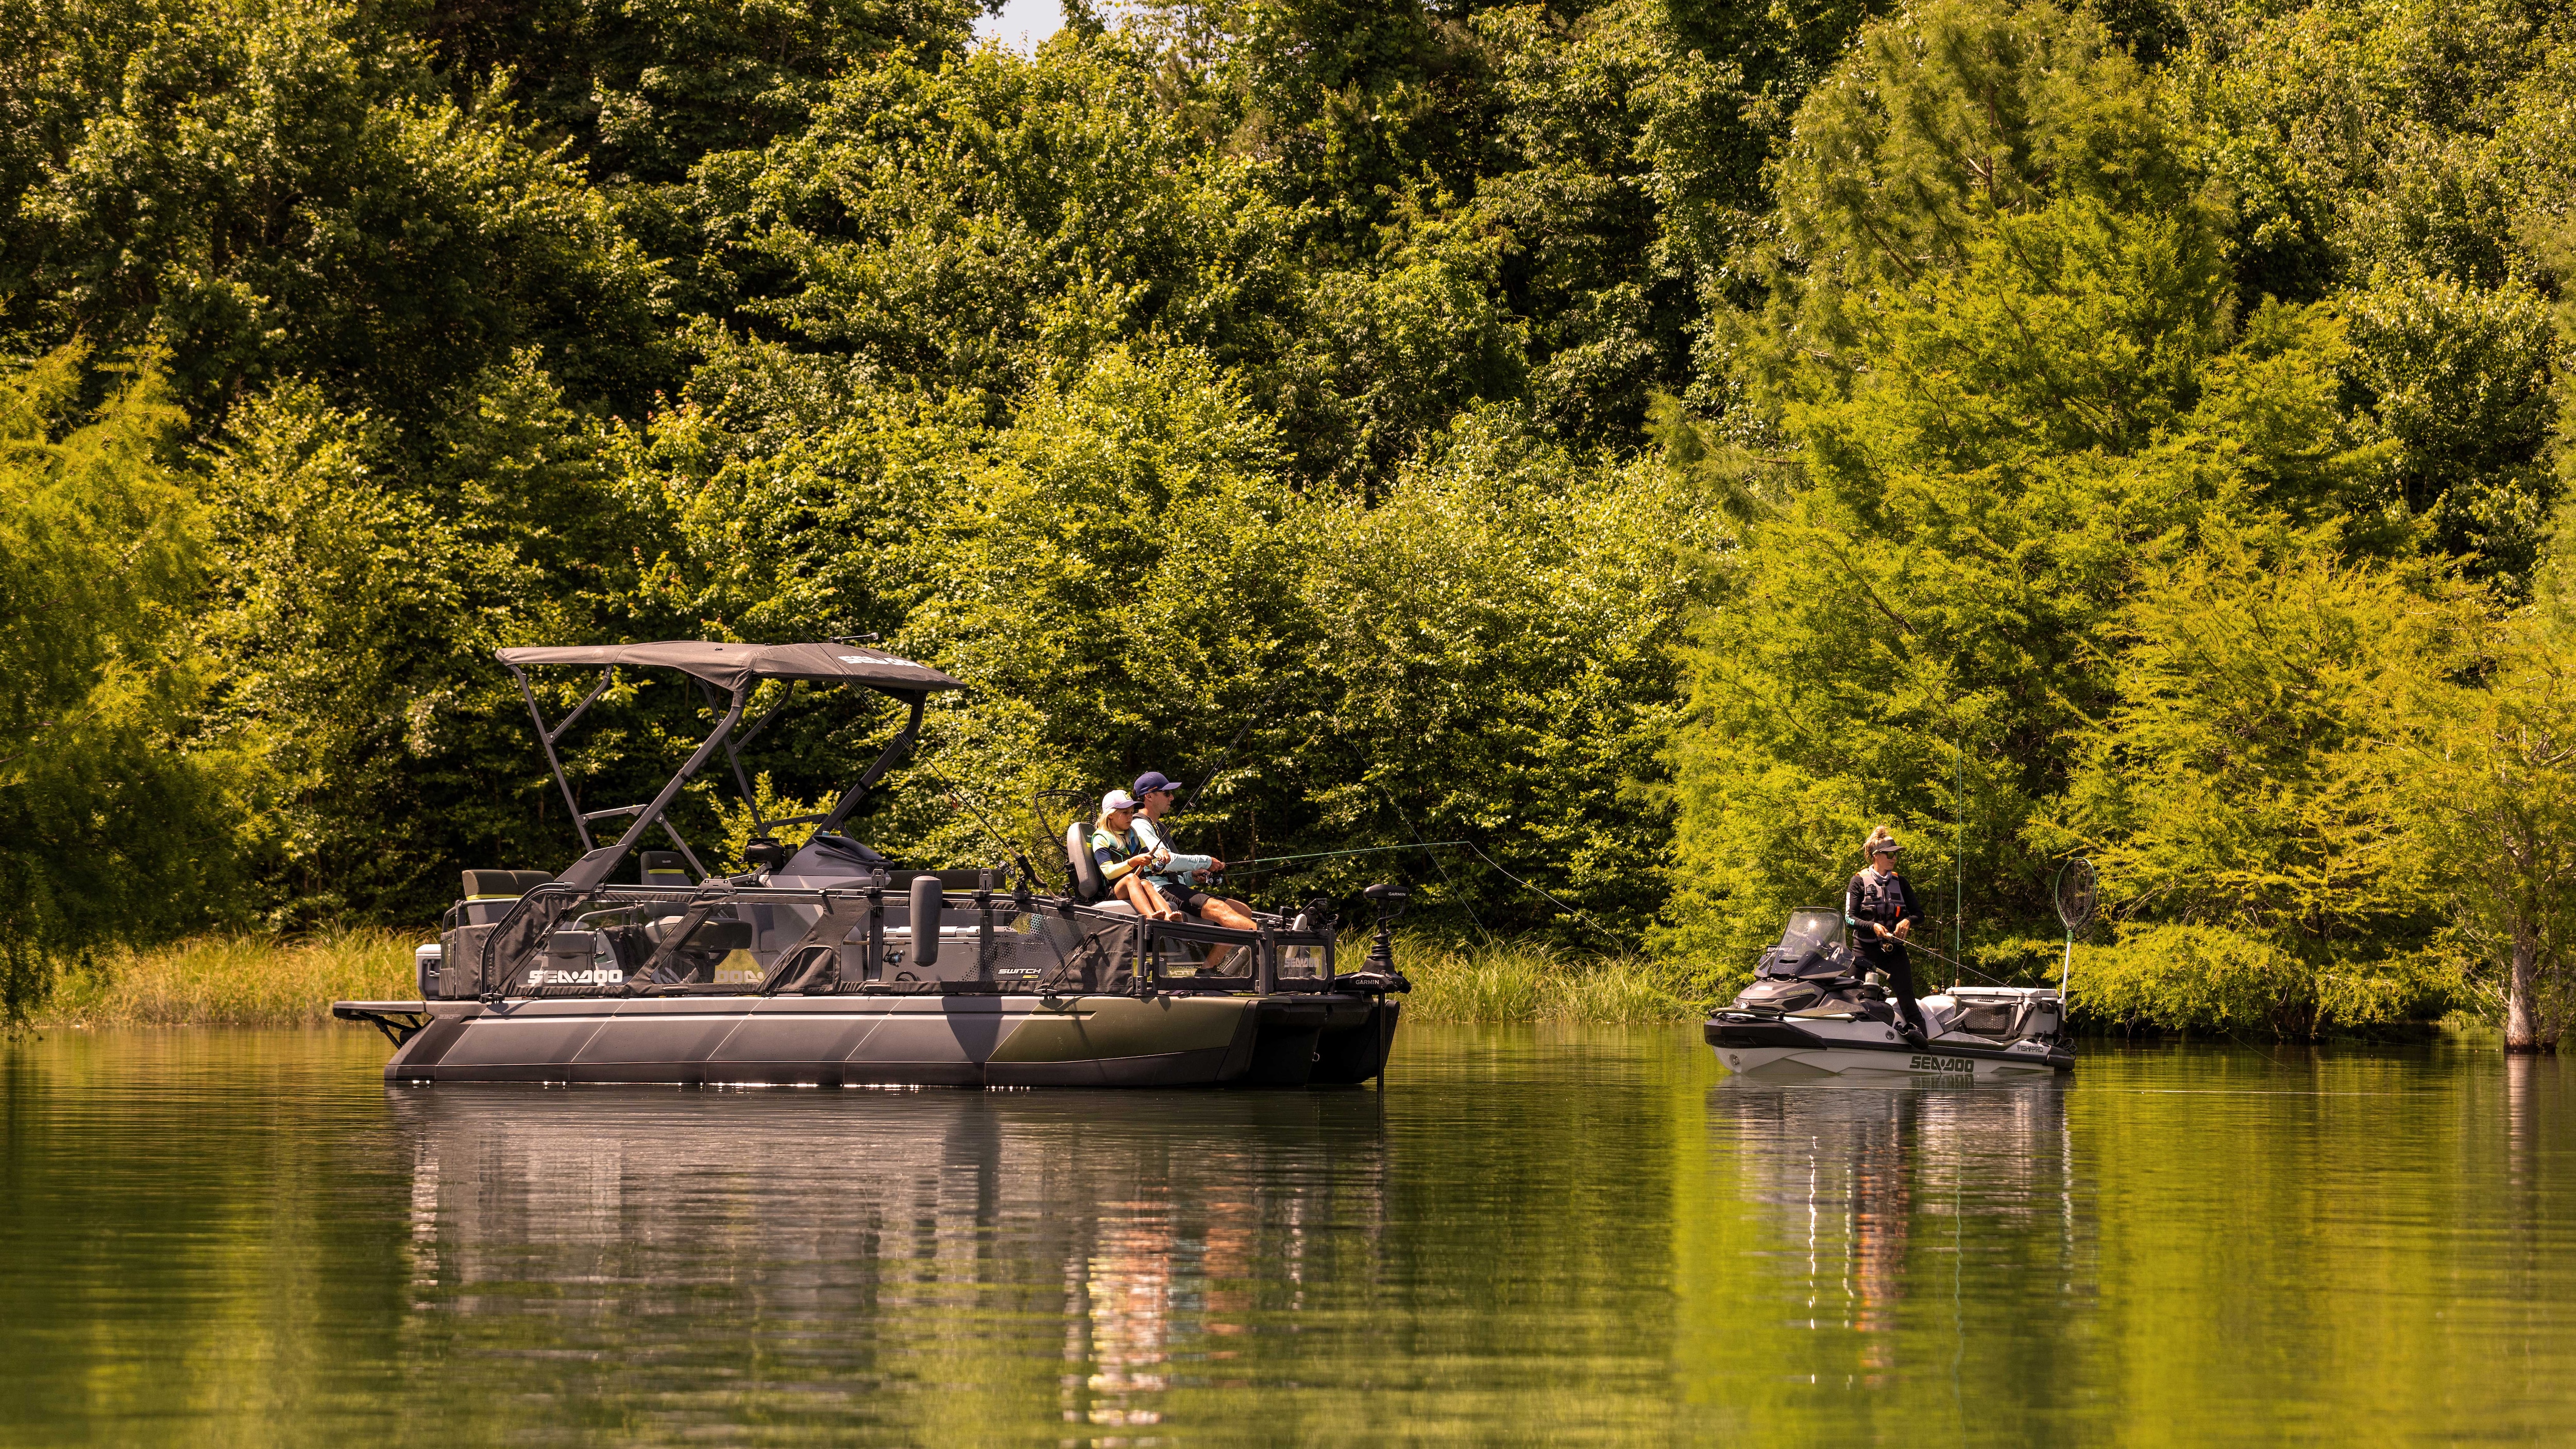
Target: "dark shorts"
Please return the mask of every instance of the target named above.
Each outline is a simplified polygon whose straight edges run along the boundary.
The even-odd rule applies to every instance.
[[[1205,908],[1216,899],[1210,894],[1189,888],[1155,882],[1154,886],[1171,908],[1194,916],[1203,914]]]

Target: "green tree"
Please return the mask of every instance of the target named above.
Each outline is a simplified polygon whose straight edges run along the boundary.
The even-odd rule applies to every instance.
[[[2242,307],[2270,296],[2293,302],[2330,301],[2352,319],[2347,377],[2372,430],[2398,444],[2381,509],[2428,524],[2426,540],[2517,597],[2524,590],[2559,489],[2547,454],[2555,413],[2556,334],[2542,301],[2548,257],[2560,250],[2531,219],[2567,194],[2571,91],[2565,47],[2540,7],[2483,0],[2419,0],[2384,8],[2327,1],[2279,11],[2239,6],[2198,15],[2195,42],[2168,70],[2210,204],[2226,217]]]
[[[1456,421],[1373,508],[1345,499],[1327,511],[1302,590],[1318,636],[1310,667],[1327,681],[1255,728],[1256,745],[1311,817],[1312,847],[1470,839],[1500,865],[1584,914],[1575,920],[1468,855],[1360,857],[1295,879],[1347,890],[1396,871],[1431,889],[1452,924],[1541,925],[1592,950],[1639,940],[1660,902],[1672,806],[1660,750],[1679,713],[1684,622],[1701,598],[1723,522],[1650,460],[1594,457],[1567,449],[1512,409],[1493,407]]]
[[[2576,831],[2576,639],[2563,558],[2544,565],[2537,599],[2503,622],[2475,686],[2457,692],[2438,732],[2420,741],[2398,799],[2424,855],[2424,875],[2453,907],[2456,942],[2470,959],[2472,978],[2500,1007],[2507,1051],[2553,1051],[2576,1010]]]
[[[2354,349],[2344,371],[2366,391],[2367,428],[2396,447],[2378,503],[2393,520],[2420,520],[2428,546],[2468,561],[2473,576],[2494,579],[2517,595],[2535,564],[2557,487],[2548,448],[2556,416],[2557,332],[2545,300],[2530,286],[2511,279],[2482,290],[2445,277],[2394,277],[2383,272],[2339,299]]]
[[[238,407],[233,440],[214,452],[207,491],[214,584],[196,629],[223,669],[208,711],[214,726],[265,757],[274,776],[271,853],[259,902],[269,923],[287,929],[347,918],[423,919],[449,897],[458,868],[553,862],[572,838],[526,729],[524,705],[490,652],[507,644],[593,640],[624,617],[636,592],[636,550],[658,542],[649,520],[623,510],[599,456],[608,440],[585,433],[528,355],[477,380],[473,407],[439,429],[432,462],[415,464],[378,419],[334,408],[315,385],[293,383]],[[634,783],[662,760],[666,735],[695,721],[686,701],[630,728],[587,735],[576,766],[608,786]]]
[[[1741,411],[1713,429],[1675,418],[1665,431],[1666,458],[1738,519],[1738,543],[1696,643],[1689,719],[1671,741],[1678,813],[1667,946],[1729,970],[1775,933],[1786,911],[1837,895],[1868,825],[1891,822],[1916,836],[1908,869],[1966,907],[1992,963],[2009,966],[2045,923],[2048,862],[2025,835],[2071,779],[2076,738],[2117,701],[2112,646],[2123,603],[2170,538],[2245,509],[2334,517],[2370,485],[2380,459],[2339,412],[2340,327],[2327,315],[2278,307],[2230,318],[2234,277],[2154,83],[2090,21],[2053,10],[1954,3],[1876,26],[1801,111],[1781,181],[1782,289],[1761,330],[1744,333]]]
[[[808,128],[762,153],[708,168],[705,184],[730,188],[724,206],[740,218],[727,263],[762,283],[744,309],[808,349],[858,357],[889,382],[927,390],[980,392],[997,422],[1012,399],[1058,366],[1077,374],[1093,350],[1143,336],[1205,348],[1228,365],[1280,350],[1280,316],[1295,292],[1292,219],[1254,180],[1260,163],[1213,151],[1149,90],[1150,57],[1119,37],[1059,38],[1033,59],[991,49],[937,67],[905,55],[840,77]]]
[[[568,139],[595,178],[615,186],[683,183],[696,163],[714,153],[757,150],[800,129],[834,78],[903,48],[935,61],[966,49],[976,2],[965,0],[897,4],[884,0],[770,0],[757,4],[603,3],[599,0],[516,0],[474,5],[417,0],[394,10],[409,30],[433,44],[462,101],[498,80],[543,134]]]
[[[95,412],[84,412],[85,351],[69,346],[0,376],[0,681],[0,982],[0,1020],[13,1026],[44,996],[59,962],[103,944],[149,942],[224,915],[246,837],[257,834],[258,777],[250,759],[198,739],[190,719],[204,697],[210,663],[192,647],[187,621],[204,560],[193,480],[171,466],[172,435],[183,420],[149,362],[122,371]]]
[[[2429,786],[2419,763],[2450,708],[2449,673],[2471,661],[2482,629],[2480,602],[2435,564],[2346,563],[2329,537],[2283,529],[2245,530],[2212,518],[2196,531],[2194,550],[2147,578],[2123,611],[2113,706],[2083,736],[2080,763],[2059,807],[2031,833],[2049,849],[2090,854],[2100,871],[2116,944],[2084,955],[2079,999],[2101,1017],[2173,1027],[2295,1036],[2416,1016],[2446,1000],[2441,968],[2426,956],[2441,914],[2406,802]]]
[[[2228,279],[2182,217],[2118,217],[2085,200],[1998,222],[1969,248],[1963,269],[1884,298],[1846,368],[1812,365],[1780,416],[1798,451],[1775,462],[1728,450],[1677,424],[1669,455],[1743,518],[1720,598],[1699,632],[1690,721],[1673,739],[1679,799],[1672,946],[1721,960],[1759,945],[1789,910],[1836,894],[1868,824],[1890,821],[1918,836],[1907,863],[1920,882],[1967,883],[1969,918],[2008,961],[2010,937],[2043,926],[2046,864],[2023,830],[2067,784],[2077,733],[2116,700],[2110,646],[2122,603],[2167,539],[2209,515],[2265,506],[2326,510],[2367,481],[2375,453],[2351,446],[2335,411],[2336,330],[2324,317],[2267,311],[2229,345],[2220,311]]]
[[[320,380],[337,405],[416,425],[436,416],[459,386],[521,345],[538,345],[579,396],[636,406],[660,375],[654,270],[574,170],[538,151],[504,106],[459,104],[440,93],[421,45],[386,33],[349,5],[261,0],[196,0],[168,5],[25,4],[11,16],[17,73],[28,78],[8,117],[15,218],[0,234],[0,284],[10,326],[112,346],[166,346],[173,389],[203,435],[239,398],[297,374]]]
[[[1843,312],[1881,288],[1916,287],[1961,264],[1967,250],[1991,237],[2002,218],[2076,200],[2121,217],[2173,216],[2185,225],[2183,266],[2202,269],[2222,255],[2196,195],[2198,182],[2167,114],[2155,76],[2136,64],[2092,17],[2040,2],[2019,6],[1984,0],[1940,0],[1913,13],[1864,28],[1853,52],[1808,97],[1776,162],[1778,257],[1773,266],[1768,334],[1747,334],[1748,360],[1771,358],[1770,366],[1850,347],[1864,318]]]

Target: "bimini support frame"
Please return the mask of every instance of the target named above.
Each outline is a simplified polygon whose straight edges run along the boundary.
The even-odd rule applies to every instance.
[[[773,828],[786,825],[815,824],[819,833],[837,833],[845,821],[862,805],[886,772],[907,759],[917,742],[925,712],[927,695],[917,693],[895,694],[909,705],[909,720],[855,783],[827,812],[771,819],[759,816],[756,795],[741,763],[738,750],[747,746],[785,706],[784,698],[743,733],[742,740],[725,745],[737,786],[751,811],[755,838],[767,835]]]
[[[747,679],[731,692],[730,707],[718,724],[650,803],[640,808],[637,821],[612,845],[590,848],[557,878],[559,884],[573,889],[560,892],[538,892],[527,897],[493,936],[502,960],[525,953],[554,928],[564,907],[579,898],[579,892],[603,884],[651,826],[658,824],[685,784],[699,772],[740,721],[753,683]],[[555,775],[571,793],[558,763]],[[588,832],[582,831],[586,847],[589,843]],[[583,819],[576,805],[576,821]],[[549,744],[550,762],[555,755]]]
[[[906,724],[855,783],[817,824],[817,833],[837,833],[843,824],[870,795],[885,773],[908,757],[917,741],[925,710],[927,695],[916,693],[905,697],[909,705],[909,716]]]
[[[701,880],[709,874],[667,814],[680,793],[723,750],[759,828],[816,819],[822,831],[837,831],[886,773],[909,754],[918,738],[929,693],[966,686],[942,672],[845,640],[776,645],[673,640],[625,645],[512,647],[497,653],[521,687],[549,767],[569,808],[584,853],[548,888],[529,893],[486,940],[487,961],[497,945],[505,959],[523,954],[554,927],[566,903],[601,885],[657,825],[668,835]],[[648,804],[584,812],[563,764],[558,742],[628,666],[677,669],[698,681],[712,710],[723,700],[720,721]],[[911,707],[905,726],[825,816],[762,822],[739,752],[786,708],[798,682],[852,684],[905,701]],[[561,720],[549,725],[525,671],[530,664],[600,667],[600,679]],[[736,742],[734,736],[760,683],[771,678],[788,684],[787,692]],[[592,822],[632,815],[635,820],[612,845],[599,846],[590,829]]]
[[[604,669],[599,681],[557,725],[547,724],[525,671],[516,665],[506,665],[516,680],[529,710],[550,769],[562,792],[584,853],[591,851],[595,845],[588,828],[588,817],[582,812],[560,760],[556,745],[615,679],[618,670],[613,665]]]
[[[516,665],[508,665],[519,685],[534,722],[548,765],[565,799],[585,855],[598,847],[589,827],[592,822],[645,814],[648,807],[639,804],[586,812],[581,809],[555,746],[613,681],[618,671],[615,665],[604,670],[601,679],[558,724],[548,726],[525,672]],[[707,872],[684,837],[666,817],[658,822],[694,872],[703,878]],[[654,822],[640,821],[625,832],[624,839],[631,842]],[[717,695],[709,691],[710,708],[717,706]],[[761,724],[778,713],[774,708]],[[727,745],[729,755],[735,747]]]

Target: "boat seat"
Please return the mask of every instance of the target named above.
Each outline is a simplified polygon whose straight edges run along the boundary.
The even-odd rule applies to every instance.
[[[463,898],[467,900],[490,899],[515,899],[538,886],[551,882],[555,877],[543,871],[513,870],[484,870],[470,869],[462,872]]]
[[[677,887],[685,888],[695,884],[687,869],[686,858],[675,851],[642,851],[641,856],[641,883],[648,886]]]
[[[512,870],[466,870],[461,873],[464,891],[461,925],[492,925],[507,917],[525,893],[555,879],[551,874],[540,871]]]
[[[1067,827],[1063,842],[1075,901],[1090,904],[1104,904],[1111,896],[1111,890],[1091,852],[1088,839],[1090,828],[1087,822],[1077,820]],[[1134,909],[1121,902],[1121,906],[1132,914]]]
[[[709,920],[700,924],[687,943],[689,950],[717,953],[751,949],[754,939],[753,923],[743,921]],[[645,939],[657,946],[661,945],[668,934],[682,923],[684,916],[668,915],[649,922],[642,928]]]

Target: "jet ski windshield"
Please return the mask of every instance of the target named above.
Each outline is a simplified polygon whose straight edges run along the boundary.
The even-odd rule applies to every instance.
[[[1780,978],[1821,979],[1842,975],[1847,957],[1842,945],[1843,921],[1838,913],[1826,910],[1804,910],[1793,912],[1780,943],[1765,953],[1756,974]]]
[[[1779,946],[1785,955],[1806,955],[1822,947],[1838,944],[1844,924],[1835,912],[1820,910],[1801,910],[1792,914]]]

